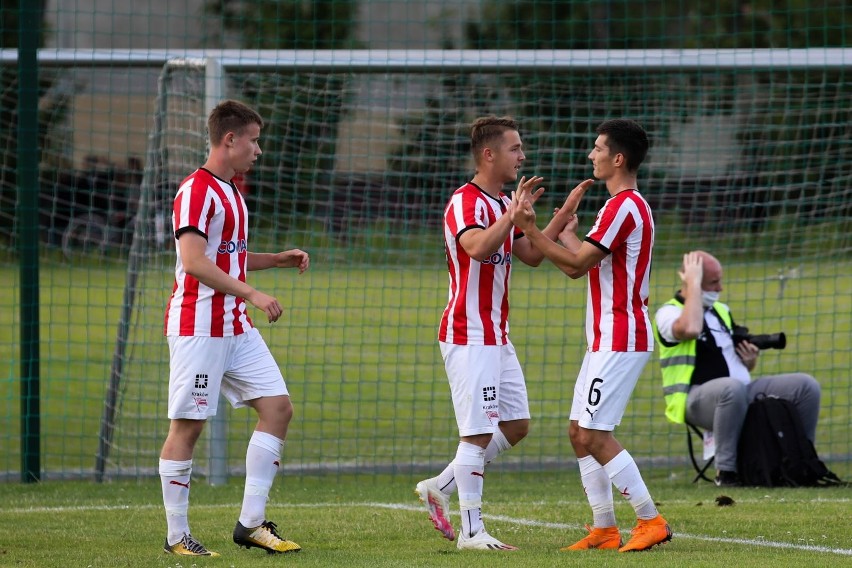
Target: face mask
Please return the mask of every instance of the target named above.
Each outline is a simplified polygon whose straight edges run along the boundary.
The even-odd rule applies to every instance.
[[[720,293],[715,291],[702,291],[702,303],[705,308],[710,308],[719,299]]]

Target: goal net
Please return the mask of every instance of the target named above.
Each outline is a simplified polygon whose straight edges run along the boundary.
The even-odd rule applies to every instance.
[[[110,387],[103,419],[97,469],[104,475],[151,473],[166,430],[168,355],[162,332],[163,311],[172,282],[174,246],[163,221],[179,181],[203,163],[206,153],[205,121],[212,103],[229,96],[255,106],[266,121],[258,166],[238,182],[250,207],[250,250],[268,252],[300,247],[313,255],[310,272],[270,271],[249,274],[250,283],[280,299],[286,314],[275,327],[251,314],[283,370],[296,409],[282,466],[297,471],[412,471],[436,466],[451,457],[457,433],[436,335],[447,287],[441,228],[441,211],[450,193],[472,176],[467,127],[476,116],[507,113],[519,119],[527,159],[521,175],[543,175],[547,191],[537,207],[540,222],[577,182],[591,175],[588,158],[598,122],[623,115],[640,121],[652,137],[652,149],[640,172],[640,189],[654,208],[657,225],[651,311],[678,289],[677,267],[685,251],[708,249],[725,264],[725,293],[739,322],[762,334],[784,330],[791,341],[786,350],[762,353],[761,374],[801,371],[817,375],[824,393],[818,448],[829,458],[848,459],[850,432],[848,416],[852,194],[852,146],[849,57],[843,50],[692,51],[680,52],[334,52],[325,59],[302,59],[298,52],[257,58],[171,61],[163,68],[147,158]],[[527,378],[534,434],[502,459],[499,468],[542,469],[571,459],[572,453],[564,433],[574,380],[583,356],[585,288],[546,264],[534,271],[518,263],[513,272],[511,333]],[[636,459],[667,465],[684,461],[683,432],[665,423],[658,363],[647,365],[618,434]],[[196,462],[226,473],[241,470],[254,416],[219,404],[221,417]],[[607,195],[597,183],[580,206],[580,231],[587,230]]]

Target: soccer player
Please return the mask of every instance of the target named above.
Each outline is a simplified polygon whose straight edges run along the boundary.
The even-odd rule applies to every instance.
[[[634,460],[612,434],[620,422],[633,389],[654,348],[652,329],[647,310],[654,226],[650,207],[637,189],[637,172],[649,149],[648,138],[643,128],[632,120],[614,119],[599,124],[593,150],[589,154],[595,178],[604,181],[610,197],[599,212],[593,226],[582,243],[576,235],[577,221],[574,217],[559,235],[560,246],[536,228],[532,199],[527,188],[521,187],[513,196],[513,222],[527,235],[527,240],[573,280],[588,274],[586,329],[588,347],[576,382],[570,415],[569,437],[578,460],[582,484],[593,513],[593,526],[586,537],[562,550],[617,549],[621,552],[645,550],[671,539],[672,533],[666,521],[658,512]],[[632,504],[638,519],[630,540],[623,546],[614,513],[612,485]],[[581,198],[594,181],[586,179],[571,192]]]
[[[224,101],[211,111],[208,120],[210,152],[206,163],[181,182],[174,201],[173,224],[177,255],[174,288],[165,313],[165,329],[170,351],[170,368],[168,414],[170,427],[160,455],[159,469],[167,521],[166,552],[186,556],[217,556],[191,535],[188,522],[188,507],[193,451],[207,418],[216,414],[220,391],[234,407],[252,407],[259,418],[246,452],[246,479],[242,508],[233,533],[233,541],[240,546],[261,548],[272,554],[301,550],[299,545],[278,535],[276,525],[265,518],[267,497],[276,474],[293,409],[284,379],[264,340],[245,311],[247,301],[263,312],[270,323],[278,321],[284,310],[277,299],[246,284],[246,271],[274,268],[297,268],[301,275],[309,266],[309,254],[299,249],[264,254],[249,252],[247,206],[232,180],[235,175],[247,172],[261,154],[259,139],[263,121],[256,111],[237,101]]]
[[[476,168],[474,178],[454,192],[444,211],[444,235],[449,277],[449,300],[439,326],[439,344],[448,377],[460,438],[455,458],[438,476],[419,482],[415,490],[423,502],[435,527],[449,540],[455,540],[455,531],[448,517],[450,495],[458,489],[462,523],[457,545],[459,549],[517,550],[487,534],[482,520],[481,511],[485,465],[502,452],[517,444],[528,432],[530,417],[525,381],[514,347],[509,339],[509,282],[513,256],[531,266],[538,266],[544,258],[512,225],[509,213],[511,202],[502,191],[503,185],[515,181],[525,159],[517,123],[509,117],[488,116],[477,119],[471,126],[471,148]],[[555,239],[576,210],[576,202],[566,201],[543,231],[546,238]],[[533,203],[544,191],[544,187],[535,188],[544,178],[533,176],[528,179],[522,177],[518,186]]]

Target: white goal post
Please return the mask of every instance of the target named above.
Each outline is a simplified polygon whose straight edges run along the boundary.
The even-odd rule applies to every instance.
[[[40,49],[38,56],[39,64],[65,66],[161,66],[172,60],[214,60],[225,69],[290,69],[294,71],[336,72],[449,71],[524,71],[548,69],[611,69],[615,68],[666,69],[774,69],[797,70],[843,68],[852,64],[852,48],[739,48],[719,49],[698,48],[681,50],[661,49],[522,50],[448,50],[426,49],[356,50],[254,50],[232,49],[216,50],[118,49]],[[17,61],[17,49],[0,49],[0,63],[9,64]]]

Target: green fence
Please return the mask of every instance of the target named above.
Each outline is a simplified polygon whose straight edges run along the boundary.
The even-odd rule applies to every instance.
[[[174,251],[164,217],[178,182],[205,159],[204,120],[210,102],[226,95],[253,104],[266,119],[260,164],[241,183],[252,211],[251,250],[307,249],[313,266],[303,277],[287,271],[249,275],[254,286],[277,296],[285,307],[284,321],[272,327],[254,318],[280,364],[296,407],[283,467],[296,472],[412,472],[434,467],[450,458],[457,432],[436,337],[447,286],[441,227],[441,210],[450,193],[471,176],[466,127],[479,114],[512,114],[520,121],[527,159],[522,172],[546,177],[541,216],[591,171],[587,158],[598,122],[625,115],[643,123],[653,143],[639,185],[654,209],[657,225],[651,309],[666,301],[680,284],[676,272],[683,253],[698,247],[713,253],[726,265],[723,299],[753,332],[786,332],[787,349],[763,352],[756,374],[802,371],[815,375],[824,389],[817,448],[828,461],[850,462],[852,253],[850,64],[847,9],[813,8],[728,13],[718,2],[710,11],[667,13],[662,3],[648,3],[642,17],[599,12],[589,3],[517,2],[425,3],[408,13],[403,2],[334,2],[309,4],[325,13],[284,13],[301,2],[260,3],[257,19],[209,9],[169,14],[168,34],[152,30],[118,0],[103,27],[100,12],[50,12],[38,61],[38,92],[21,98],[16,39],[2,51],[2,113],[37,108],[38,182],[23,187],[14,127],[1,136],[0,281],[4,289],[0,335],[0,477],[13,481],[22,477],[22,424],[39,424],[39,469],[44,477],[153,476],[167,421],[168,350],[162,334],[163,313],[172,282]],[[585,286],[547,265],[534,270],[518,264],[513,272],[511,334],[527,376],[533,420],[532,434],[501,460],[501,467],[545,470],[573,460],[565,430],[573,383],[583,357]],[[652,362],[640,381],[617,436],[637,459],[687,476],[685,431],[664,420],[658,363]],[[222,441],[211,444],[227,473],[240,471],[253,416],[220,405]],[[27,372],[20,361],[32,327],[37,329],[38,412],[20,394]],[[588,194],[580,210],[581,230],[589,228],[606,195],[599,187]],[[21,237],[38,224],[39,255],[27,257]],[[197,455],[200,473],[211,471],[207,445]],[[795,35],[780,33],[789,18],[798,22]],[[192,34],[201,18],[210,37]],[[522,19],[508,8],[535,7]],[[26,281],[37,273],[37,291]]]

